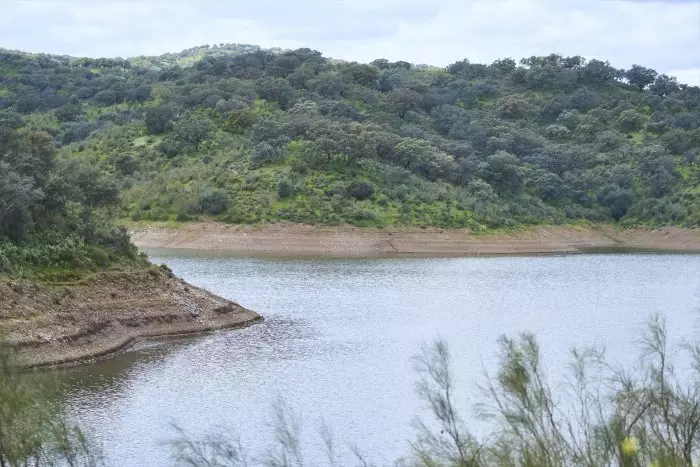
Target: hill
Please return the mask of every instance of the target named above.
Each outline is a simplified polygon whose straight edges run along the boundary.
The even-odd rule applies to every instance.
[[[135,221],[183,221],[211,218],[234,224],[289,222],[326,225],[467,227],[475,231],[528,224],[559,224],[583,220],[632,226],[657,225],[697,226],[700,221],[700,88],[680,84],[673,78],[637,65],[622,71],[600,60],[553,55],[522,60],[500,59],[489,65],[460,61],[444,69],[379,59],[367,65],[327,59],[314,50],[264,50],[254,46],[223,45],[192,48],[178,54],[127,59],[92,59],[0,51],[0,120],[5,132],[40,135],[57,148],[59,160],[68,167],[86,167],[95,189],[104,191],[118,217]]]
[[[3,70],[1,99],[13,99],[13,108],[0,110],[0,328],[1,346],[8,344],[14,349],[17,364],[28,367],[68,363],[105,355],[118,350],[145,336],[199,332],[227,327],[241,327],[261,320],[257,314],[234,303],[194,287],[175,277],[166,266],[156,267],[131,242],[125,228],[116,225],[121,184],[112,180],[109,171],[80,158],[66,157],[65,146],[56,143],[55,134],[42,124],[34,126],[31,119],[42,119],[48,114],[39,112],[20,114],[23,99],[34,96],[31,91],[21,93],[19,107],[14,93],[25,86],[25,77],[40,78],[38,74],[25,75],[22,67],[15,69],[11,62],[3,61],[0,66]]]

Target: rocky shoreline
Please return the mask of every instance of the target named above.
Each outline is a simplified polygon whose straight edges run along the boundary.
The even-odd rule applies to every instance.
[[[260,315],[237,304],[189,284],[160,268],[153,267],[131,272],[103,272],[74,283],[36,283],[20,281],[0,281],[0,336],[14,351],[17,364],[26,369],[70,365],[107,357],[125,349],[142,339],[166,336],[175,336],[244,327],[263,320]]]

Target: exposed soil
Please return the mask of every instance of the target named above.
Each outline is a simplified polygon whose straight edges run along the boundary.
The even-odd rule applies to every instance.
[[[618,230],[608,226],[600,227],[585,226],[577,227],[540,227],[524,229],[504,234],[474,234],[468,230],[413,229],[409,230],[386,230],[345,227],[332,228],[300,225],[271,225],[258,228],[235,226],[213,222],[183,224],[179,226],[157,225],[130,228],[132,239],[138,247],[153,248],[172,248],[225,251],[244,255],[362,257],[389,256],[463,256],[574,253],[603,249],[628,250],[653,250],[687,252],[700,252],[700,230],[673,228]]]
[[[40,284],[20,281],[0,281],[0,335],[16,352],[16,360],[21,367],[28,368],[62,365],[108,356],[125,348],[142,338],[196,333],[221,329],[247,326],[262,319],[257,313],[191,285],[158,268],[144,269],[133,272],[105,272],[71,283]]]

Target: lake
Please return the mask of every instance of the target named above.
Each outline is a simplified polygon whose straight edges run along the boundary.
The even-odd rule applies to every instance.
[[[261,313],[267,321],[243,330],[227,331],[188,339],[146,342],[114,359],[58,372],[72,412],[103,448],[108,466],[140,465],[171,466],[167,441],[176,437],[175,424],[197,439],[219,428],[237,433],[253,454],[265,453],[273,439],[271,424],[275,402],[281,399],[299,415],[308,465],[324,464],[319,426],[327,425],[334,435],[340,460],[352,460],[351,444],[377,464],[386,464],[409,452],[408,441],[413,438],[412,419],[429,414],[415,393],[416,374],[411,361],[422,345],[441,335],[451,346],[460,409],[478,434],[484,422],[472,421],[470,405],[480,397],[476,386],[497,363],[497,337],[531,330],[537,336],[548,369],[556,381],[563,373],[571,346],[604,345],[609,356],[625,365],[634,364],[638,352],[633,341],[651,314],[665,313],[672,342],[700,337],[700,255],[624,254],[592,254],[563,256],[436,259],[286,259],[229,257],[212,253],[158,250],[148,252],[155,263],[166,262],[179,277]]]

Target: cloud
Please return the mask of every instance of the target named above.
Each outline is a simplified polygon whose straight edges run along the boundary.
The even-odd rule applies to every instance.
[[[677,77],[679,82],[688,84],[700,87],[700,68],[687,68],[689,69],[673,70],[668,72],[669,75]]]
[[[651,67],[661,72],[675,73],[681,81],[696,80],[700,62],[700,54],[688,52],[698,49],[700,42],[700,1],[546,0],[363,0],[201,0],[196,2],[176,1],[17,1],[5,2],[0,20],[0,47],[83,56],[131,56],[174,52],[197,45],[227,42],[258,44],[264,47],[309,47],[322,51],[326,56],[367,62],[380,57],[442,66],[463,58],[476,62],[488,62],[504,57],[518,58],[555,52],[608,60],[615,66],[624,68],[636,63]]]

